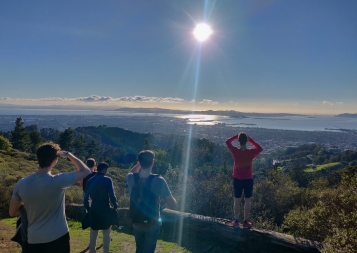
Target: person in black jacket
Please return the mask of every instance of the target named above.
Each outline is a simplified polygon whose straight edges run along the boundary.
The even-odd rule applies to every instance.
[[[108,163],[102,162],[97,165],[97,175],[89,179],[86,186],[84,200],[84,205],[86,209],[89,213],[89,220],[91,229],[90,236],[89,253],[96,253],[96,242],[98,234],[98,230],[102,230],[103,234],[103,253],[109,253],[110,240],[111,240],[110,234],[112,222],[112,215],[113,213],[109,201],[112,203],[114,209],[117,209],[117,200],[114,192],[112,180],[110,177],[105,176],[109,167]],[[89,196],[92,200],[91,206],[90,207],[88,201]]]

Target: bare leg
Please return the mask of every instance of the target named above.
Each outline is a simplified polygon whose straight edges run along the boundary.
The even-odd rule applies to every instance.
[[[240,210],[240,208],[241,198],[234,198],[234,218],[238,220],[239,220]]]
[[[249,219],[249,215],[251,207],[251,199],[249,198],[244,198],[244,203],[245,201],[244,208],[244,220],[248,220]]]

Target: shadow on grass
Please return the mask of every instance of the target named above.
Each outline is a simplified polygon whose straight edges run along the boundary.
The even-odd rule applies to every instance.
[[[78,252],[80,253],[84,253],[88,251],[89,251],[89,245],[87,248],[82,251]],[[103,247],[103,244],[102,244],[98,247],[96,247],[96,250],[98,250]]]
[[[209,241],[201,234],[191,231],[186,230],[182,232],[181,244],[178,243],[178,233],[169,227],[165,226],[165,222],[161,228],[158,240],[162,240],[162,241],[174,243],[184,248],[190,252],[195,253],[218,253],[225,252],[230,253],[239,252],[236,247],[232,247],[224,244],[222,242],[216,241],[210,239]],[[133,230],[131,225],[126,225],[120,229],[113,225],[112,230],[120,233],[124,233],[133,236]],[[233,233],[239,233],[238,229]]]

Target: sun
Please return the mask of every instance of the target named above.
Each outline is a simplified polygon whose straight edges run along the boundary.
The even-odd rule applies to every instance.
[[[213,32],[210,26],[204,23],[199,23],[201,24],[197,24],[193,32],[194,35],[198,41],[202,42],[208,39]]]

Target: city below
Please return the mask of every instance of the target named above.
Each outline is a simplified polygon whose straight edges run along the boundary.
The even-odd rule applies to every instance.
[[[336,153],[342,152],[344,150],[357,150],[357,130],[341,129],[330,131],[303,131],[276,129],[269,129],[260,127],[241,125],[232,125],[221,123],[209,125],[201,124],[193,124],[186,118],[152,115],[148,116],[144,115],[127,114],[118,116],[110,115],[106,116],[100,115],[38,115],[40,116],[29,115],[21,116],[25,124],[24,126],[37,125],[39,129],[44,128],[51,128],[63,131],[69,127],[73,129],[80,127],[105,125],[109,127],[118,127],[135,132],[144,133],[157,133],[167,135],[174,135],[189,136],[208,139],[222,146],[226,139],[239,132],[245,132],[261,144],[264,149],[263,154],[267,154],[290,147],[296,147],[305,144],[309,144],[316,143]],[[0,115],[0,131],[5,132],[14,130],[16,118],[20,116],[12,115]]]

